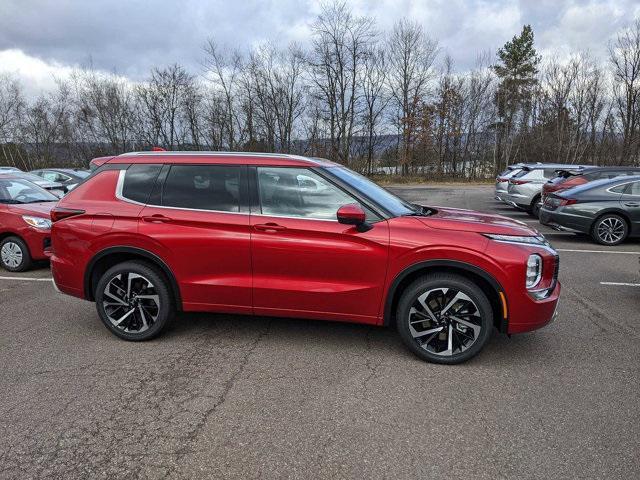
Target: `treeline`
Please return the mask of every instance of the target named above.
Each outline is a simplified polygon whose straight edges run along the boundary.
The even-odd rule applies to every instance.
[[[146,81],[138,83],[89,69],[79,70],[69,78],[57,81],[57,90],[26,100],[19,81],[10,75],[0,76],[0,163],[30,169],[52,164],[86,166],[90,158],[159,146],[172,150],[217,150],[297,153],[328,158],[369,174],[376,172],[466,178],[488,177],[514,162],[547,162],[640,165],[640,20],[621,31],[610,45],[607,63],[580,52],[568,60],[544,59],[535,51],[533,30],[527,26],[492,57],[480,55],[475,69],[457,74],[452,61],[420,25],[404,18],[389,31],[380,31],[372,18],[355,16],[344,3],[327,5],[312,25],[310,42],[305,48],[295,44],[283,49],[267,44],[247,53],[225,49],[211,39],[203,46],[201,72],[190,72],[178,64],[153,69]]]

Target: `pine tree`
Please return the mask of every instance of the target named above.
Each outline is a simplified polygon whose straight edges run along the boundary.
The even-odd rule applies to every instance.
[[[496,169],[501,169],[516,158],[517,148],[513,148],[519,132],[525,133],[528,128],[532,105],[533,95],[537,86],[537,75],[540,58],[534,47],[534,34],[530,25],[524,25],[522,32],[498,50],[499,62],[492,67],[500,81],[496,93],[495,101],[498,115],[496,126]]]

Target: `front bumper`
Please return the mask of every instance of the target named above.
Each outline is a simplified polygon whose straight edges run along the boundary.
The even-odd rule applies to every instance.
[[[30,255],[33,260],[45,260],[49,258],[50,251],[51,234],[50,230],[43,230],[32,227],[28,227],[19,233],[28,246]]]
[[[535,300],[531,298],[518,307],[518,311],[512,313],[508,326],[507,333],[512,334],[523,333],[539,329],[545,326],[554,320],[557,316],[557,307],[562,285],[558,281],[550,296],[543,300]]]

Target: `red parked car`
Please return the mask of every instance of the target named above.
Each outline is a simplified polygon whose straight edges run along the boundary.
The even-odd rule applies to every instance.
[[[50,212],[59,198],[29,181],[7,174],[0,174],[0,263],[5,269],[13,272],[24,271],[30,268],[34,260],[42,260],[47,259],[47,251],[50,246]]]
[[[494,328],[508,335],[538,329],[552,320],[560,291],[557,254],[540,234],[518,221],[470,211],[410,204],[346,168],[325,160],[285,155],[190,152],[145,152],[120,155],[106,162],[60,201],[52,213],[52,276],[59,291],[96,302],[98,314],[111,333],[128,340],[144,340],[156,336],[179,311],[220,312],[344,321],[375,325],[395,325],[408,348],[425,360],[442,363],[456,363],[469,359],[482,349]]]

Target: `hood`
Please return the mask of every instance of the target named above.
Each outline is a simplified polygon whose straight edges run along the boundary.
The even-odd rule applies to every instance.
[[[528,236],[535,236],[540,234],[536,230],[530,227],[526,223],[506,217],[497,215],[483,213],[471,210],[442,207],[425,207],[437,211],[433,214],[425,217],[417,217],[426,225],[430,227],[439,229],[461,231],[496,234]]]
[[[43,202],[24,204],[9,204],[8,209],[16,214],[25,215],[37,216],[45,218],[50,218],[50,212],[57,203],[52,201],[50,202]]]

